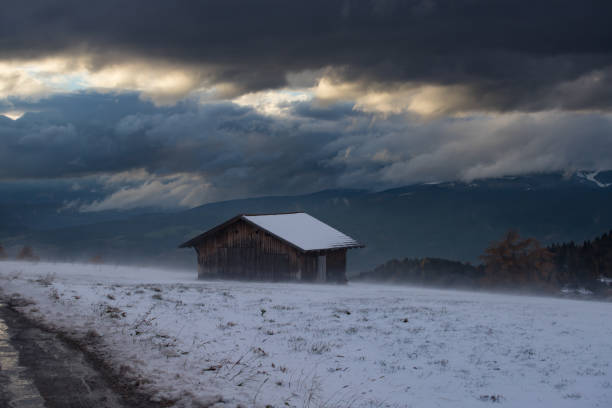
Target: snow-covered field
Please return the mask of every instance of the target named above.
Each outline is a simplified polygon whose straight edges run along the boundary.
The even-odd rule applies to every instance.
[[[612,407],[612,304],[610,303],[357,284],[342,286],[292,284],[196,281],[193,273],[122,267],[68,264],[0,262],[0,285],[6,297],[16,293],[36,303],[22,308],[27,315],[90,343],[110,361],[120,375],[136,380],[158,399],[175,400],[177,406],[206,406],[208,402],[220,401],[214,406],[277,407],[482,407],[494,404],[509,407]]]

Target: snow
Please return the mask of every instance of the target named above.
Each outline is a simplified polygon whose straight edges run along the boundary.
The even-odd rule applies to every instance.
[[[565,287],[560,290],[561,294],[566,295],[574,295],[589,296],[593,295],[593,292],[583,287],[573,288],[569,287]]]
[[[356,246],[360,245],[357,241],[315,218],[305,213],[290,213],[286,214],[258,215],[245,215],[243,218],[253,223],[305,251]]]
[[[36,304],[20,308],[26,315],[79,340],[89,341],[94,351],[108,360],[118,373],[131,380],[139,380],[143,388],[157,399],[174,401],[175,406],[256,407],[483,407],[496,403],[504,407],[609,407],[612,400],[612,334],[611,303],[362,284],[341,286],[292,283],[205,282],[195,280],[196,273],[114,266],[69,264],[0,262],[0,285],[6,297],[17,293]]]
[[[582,177],[594,183],[599,187],[604,188],[611,186],[612,186],[612,183],[603,183],[596,179],[596,176],[601,172],[599,171],[589,172],[591,173],[582,172],[578,172],[578,176]]]
[[[601,282],[609,286],[612,286],[612,278],[608,278],[604,276],[602,276],[599,278],[600,282]]]

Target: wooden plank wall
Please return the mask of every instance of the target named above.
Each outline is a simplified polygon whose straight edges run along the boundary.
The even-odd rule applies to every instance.
[[[325,254],[327,258],[328,281],[341,282],[346,282],[346,249],[303,253],[268,233],[240,219],[202,242],[195,248],[198,255],[199,278],[216,277],[231,279],[269,280],[276,281],[292,280],[315,281],[317,272],[317,256]]]
[[[343,283],[347,283],[346,270],[346,259],[347,249],[345,248],[331,251],[327,253],[327,281],[334,282]]]

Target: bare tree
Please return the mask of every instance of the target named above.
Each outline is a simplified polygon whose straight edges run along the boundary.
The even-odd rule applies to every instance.
[[[92,256],[89,260],[89,262],[93,264],[103,264],[104,262],[102,255],[98,254],[94,256]]]
[[[40,259],[39,257],[34,254],[33,249],[29,246],[25,245],[20,251],[17,256],[18,261],[19,260],[34,261],[39,261]]]
[[[494,285],[515,285],[551,283],[554,274],[553,255],[547,248],[541,246],[539,242],[533,238],[522,239],[516,230],[509,230],[500,241],[494,242],[486,249],[484,254],[480,257],[484,263],[485,269],[485,284]]]

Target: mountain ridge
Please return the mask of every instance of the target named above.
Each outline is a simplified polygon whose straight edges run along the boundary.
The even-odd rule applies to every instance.
[[[612,224],[612,186],[602,187],[612,172],[600,172],[595,176],[598,183],[577,175],[548,174],[486,179],[467,182],[422,183],[379,191],[352,189],[331,189],[303,195],[266,196],[210,203],[178,212],[152,212],[85,224],[42,230],[4,230],[0,241],[7,249],[29,244],[42,256],[55,259],[84,260],[99,255],[106,261],[195,267],[195,256],[191,251],[175,249],[178,244],[240,213],[263,213],[293,211],[305,211],[365,244],[367,248],[349,252],[349,272],[358,273],[391,259],[401,257],[434,257],[475,262],[486,246],[510,228],[518,229],[523,236],[533,236],[545,243],[585,240],[609,230]]]

